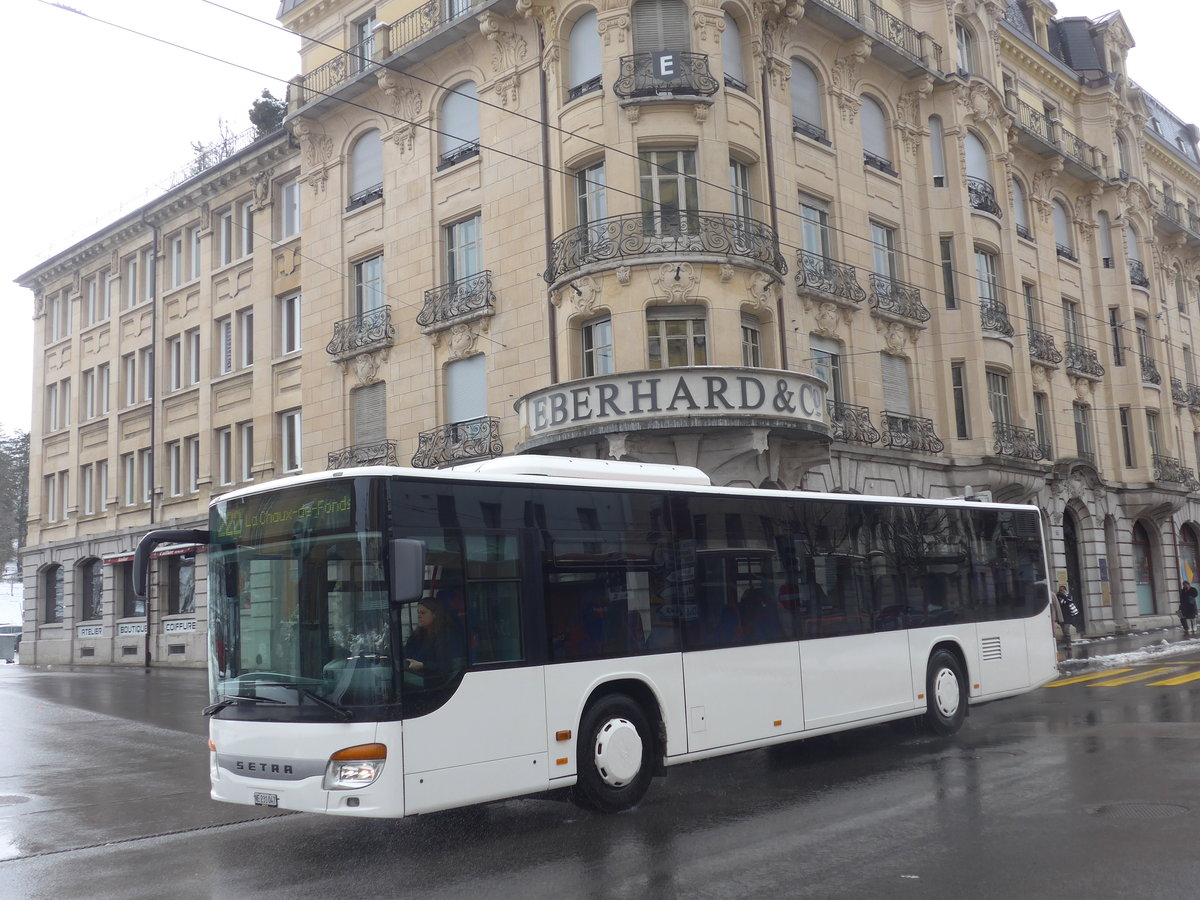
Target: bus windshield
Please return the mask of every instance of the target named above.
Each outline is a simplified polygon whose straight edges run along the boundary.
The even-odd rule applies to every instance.
[[[212,507],[209,580],[211,712],[227,718],[318,721],[395,718],[396,682],[384,551],[383,508],[378,482],[367,479],[344,479],[219,501]]]

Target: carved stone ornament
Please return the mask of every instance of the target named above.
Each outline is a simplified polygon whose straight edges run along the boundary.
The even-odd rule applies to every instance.
[[[1038,365],[1031,366],[1032,386],[1035,392],[1043,392],[1047,390],[1048,386],[1048,373],[1045,367]]]
[[[923,135],[920,111],[920,104],[932,94],[933,80],[932,75],[925,75],[915,80],[913,88],[901,95],[897,105],[897,123],[900,129],[904,145],[910,156],[915,156],[920,152]]]
[[[779,295],[779,283],[774,277],[764,272],[754,272],[748,276],[748,292],[755,307],[761,310],[773,310]]]
[[[514,108],[519,107],[519,87],[520,79],[518,74],[514,73],[498,79],[493,83],[493,88],[500,106],[506,108],[510,106]]]
[[[628,435],[623,432],[607,435],[605,439],[607,444],[608,458],[615,460],[619,460],[623,459],[628,455],[627,442]]]
[[[253,210],[262,211],[270,202],[271,190],[271,181],[274,171],[273,167],[251,176],[251,188],[253,196]]]
[[[897,322],[888,322],[883,329],[883,338],[889,353],[898,356],[907,357],[907,347],[910,337],[909,327]]]
[[[619,284],[623,286],[629,286],[631,279],[631,268],[628,266],[618,266],[615,270],[615,276]]]
[[[300,247],[296,246],[275,251],[275,271],[277,277],[288,277],[295,273],[300,267],[301,255]]]
[[[1082,404],[1090,406],[1092,401],[1093,389],[1093,384],[1089,379],[1081,377],[1071,377],[1071,385],[1075,392],[1077,400]]]
[[[476,345],[481,333],[487,333],[487,319],[478,319],[472,322],[454,325],[449,331],[448,338],[448,360],[460,360],[476,354]]]
[[[636,125],[640,119],[640,113],[641,107],[638,105],[630,105],[623,108],[628,122],[632,125]]]
[[[695,121],[702,124],[708,120],[710,105],[697,103],[693,108],[693,116]]]
[[[555,293],[552,300],[556,307],[561,307],[564,300],[571,304],[576,314],[587,316],[592,314],[597,306],[601,291],[599,283],[590,275],[585,275],[575,279]]]
[[[1064,167],[1063,157],[1055,156],[1047,168],[1035,174],[1032,186],[1032,198],[1044,222],[1049,223],[1053,212],[1053,203],[1051,197],[1057,179]]]
[[[298,118],[292,122],[292,132],[300,146],[306,170],[301,179],[311,185],[315,194],[323,193],[328,180],[328,164],[333,154],[333,142],[320,128],[320,126],[308,119]]]
[[[381,68],[376,73],[379,85],[391,103],[393,115],[401,121],[383,135],[384,139],[392,139],[400,149],[402,156],[413,149],[417,127],[415,123],[423,108],[423,100],[411,81],[390,70]]]
[[[837,339],[839,335],[839,327],[843,317],[848,315],[849,310],[844,310],[831,302],[824,302],[819,304],[813,313],[814,323],[814,330],[818,335],[830,339]]]
[[[527,45],[525,39],[511,30],[511,23],[503,17],[489,10],[477,16],[480,31],[493,45],[493,57],[492,64],[493,72],[497,74],[516,67],[527,56]]]
[[[606,47],[612,43],[614,37],[618,45],[624,45],[627,40],[627,34],[630,28],[630,16],[625,13],[619,13],[615,15],[606,14],[598,19],[597,30]]]
[[[679,263],[664,263],[658,269],[656,274],[651,277],[651,281],[666,298],[668,303],[687,303],[699,282],[699,277],[690,263],[681,262]]]
[[[367,386],[378,381],[378,372],[383,363],[387,361],[390,348],[385,347],[356,355],[356,356],[338,361],[344,375],[352,372],[357,386]]]
[[[695,10],[692,17],[693,21],[693,28],[700,44],[705,44],[711,41],[715,44],[719,44],[725,27],[724,17],[699,10]]]
[[[721,283],[727,283],[732,280],[735,271],[733,266],[728,263],[724,263],[719,266],[719,275]]]
[[[1102,192],[1102,184],[1097,180],[1091,184],[1088,193],[1078,196],[1075,202],[1075,213],[1074,222],[1079,229],[1084,242],[1091,243],[1094,231],[1099,226],[1093,211],[1094,205],[1100,199]]]
[[[548,3],[538,2],[534,0],[517,0],[515,7],[516,12],[526,18],[531,18],[535,20],[542,32],[543,36],[549,39],[554,32],[553,25],[559,11],[552,2]]]
[[[837,100],[845,124],[853,124],[861,105],[859,86],[862,65],[870,53],[871,39],[864,35],[847,44],[844,51],[835,61],[831,75],[831,92]]]

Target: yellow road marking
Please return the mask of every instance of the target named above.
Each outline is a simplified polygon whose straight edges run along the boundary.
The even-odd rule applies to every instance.
[[[1158,675],[1169,672],[1178,671],[1178,667],[1172,666],[1151,669],[1131,675],[1125,675],[1125,676],[1104,681],[1096,681],[1088,685],[1089,687],[1102,686],[1119,686],[1143,680]]]
[[[1200,671],[1195,671],[1171,678],[1149,683],[1149,686],[1174,686],[1184,684],[1193,681],[1200,680]]]
[[[1103,678],[1108,678],[1121,673],[1132,671],[1132,669],[1126,668],[1124,669],[1117,669],[1107,670],[1103,672],[1081,675],[1054,681],[1047,684],[1046,687],[1061,687],[1085,682]]]

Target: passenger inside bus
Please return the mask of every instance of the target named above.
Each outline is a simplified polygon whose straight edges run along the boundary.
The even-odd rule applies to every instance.
[[[452,611],[441,600],[429,598],[419,602],[417,610],[417,625],[405,645],[405,672],[419,677],[425,687],[444,684],[457,674],[463,663],[463,638],[461,629]]]

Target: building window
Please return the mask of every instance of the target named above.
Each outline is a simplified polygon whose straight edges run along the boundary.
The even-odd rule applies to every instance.
[[[281,356],[301,350],[301,295],[297,293],[280,298],[279,303],[280,350]]]
[[[254,352],[253,347],[253,312],[250,308],[237,312],[239,339],[239,365],[243,368],[250,367],[253,363]]]
[[[253,422],[247,421],[237,424],[238,454],[238,475],[240,480],[244,482],[254,481],[253,436]]]
[[[1036,434],[1040,449],[1045,459],[1051,459],[1053,454],[1050,420],[1048,408],[1048,400],[1046,394],[1034,393],[1034,403]]]
[[[377,255],[357,262],[353,265],[355,314],[360,316],[384,305],[384,295],[382,283],[382,255]]]
[[[359,446],[376,445],[386,440],[387,433],[386,422],[386,384],[381,381],[374,384],[356,389],[351,394],[353,411],[354,443]]]
[[[1063,297],[1062,303],[1065,339],[1069,342],[1077,344],[1082,344],[1080,325],[1078,303]]]
[[[953,251],[953,237],[941,237],[939,241],[941,260],[942,285],[946,309],[957,309],[957,300],[955,286],[955,275]]]
[[[95,509],[94,497],[95,487],[95,472],[94,465],[88,464],[80,467],[78,506],[83,516],[93,515]]]
[[[171,238],[169,243],[170,277],[172,287],[177,288],[185,281],[184,262],[184,243],[182,235],[176,235]]]
[[[893,414],[907,416],[912,414],[909,364],[905,358],[881,352],[881,371],[885,411]]]
[[[169,375],[169,390],[178,391],[183,387],[183,345],[181,336],[175,336],[167,340]]]
[[[199,278],[201,274],[201,229],[197,226],[188,229],[187,233],[188,237],[190,264],[190,279],[194,280]]]
[[[583,375],[587,377],[613,374],[614,368],[612,323],[610,318],[605,318],[584,324],[582,330]]]
[[[137,496],[136,460],[134,453],[130,453],[122,454],[121,459],[122,470],[121,474],[122,480],[122,502],[124,506],[136,506]]]
[[[239,230],[239,249],[241,258],[248,256],[253,252],[254,242],[254,200],[242,201],[239,209],[240,213]]]
[[[827,393],[828,399],[836,403],[844,402],[844,381],[842,369],[843,349],[839,342],[815,335],[809,335],[813,374],[825,381],[828,387]]]
[[[139,258],[135,255],[130,257],[124,262],[125,302],[127,308],[131,308],[137,305],[139,298],[139,282],[138,278],[139,266]]]
[[[382,146],[379,130],[372,129],[359,136],[351,148],[350,157],[347,212],[383,198]]]
[[[572,26],[568,40],[568,82],[567,99],[572,100],[585,94],[601,89],[601,55],[596,10],[587,10]]]
[[[166,613],[170,615],[195,614],[195,559],[193,555],[179,555],[166,558],[167,596],[167,606]]]
[[[1070,215],[1064,203],[1056,199],[1053,204],[1052,211],[1052,216],[1054,227],[1057,253],[1061,257],[1073,261],[1077,260],[1073,232]]]
[[[794,133],[801,134],[827,145],[829,144],[823,118],[822,93],[820,82],[813,68],[801,60],[791,59],[791,107]]]
[[[1146,419],[1148,439],[1150,450],[1153,456],[1158,457],[1162,455],[1158,416],[1156,412],[1147,410],[1145,414]]]
[[[894,280],[897,278],[897,259],[895,239],[895,229],[872,221],[871,225],[873,248],[873,262],[875,274]]]
[[[1135,446],[1132,428],[1131,411],[1129,407],[1120,407],[1119,415],[1124,464],[1126,468],[1135,468],[1136,464]]]
[[[643,230],[646,235],[665,235],[694,234],[699,231],[699,222],[695,214],[698,207],[698,184],[696,178],[696,159],[694,150],[644,150],[639,152],[639,175]]]
[[[293,410],[280,414],[281,453],[283,472],[288,473],[300,472],[302,468],[302,445],[301,414],[300,410]]]
[[[1014,222],[1018,236],[1027,240],[1032,240],[1032,234],[1029,222],[1028,204],[1024,188],[1020,180],[1014,177],[1011,181],[1012,191]]]
[[[827,205],[823,201],[803,195],[799,199],[801,224],[801,244],[804,251],[827,260],[832,256],[832,243],[830,239],[829,217]]]
[[[138,502],[145,503],[150,503],[153,497],[153,460],[152,449],[142,449],[137,452],[141,488]]]
[[[703,308],[652,308],[647,311],[647,348],[649,369],[657,369],[708,365],[706,326],[706,320]]]
[[[975,263],[978,298],[982,304],[994,304],[1000,302],[1000,288],[998,282],[996,254],[980,248],[975,248]]]
[[[232,208],[217,213],[215,230],[217,238],[218,257],[217,262],[218,266],[223,266],[231,263],[234,257],[235,236],[234,229],[234,218]]]
[[[726,86],[743,92],[747,90],[742,57],[742,44],[740,30],[736,20],[726,11],[724,17],[724,29],[721,36],[722,53],[724,72],[724,82]]]
[[[181,496],[183,484],[183,448],[181,442],[175,441],[167,444],[168,469],[168,492],[171,497]]]
[[[974,36],[961,21],[956,21],[955,30],[958,61],[958,74],[967,75],[976,71],[976,65],[974,49]]]
[[[689,51],[688,9],[683,0],[642,0],[632,6],[633,46],[634,54],[659,51]]]
[[[1035,284],[1031,282],[1023,282],[1022,285],[1027,327],[1035,329],[1040,327],[1040,314]]]
[[[736,216],[742,218],[751,218],[753,213],[750,185],[750,171],[749,166],[731,158],[729,162],[729,170],[731,201],[732,212]]]
[[[932,183],[935,188],[947,187],[944,125],[941,116],[929,116],[928,123],[930,138]]]
[[[449,225],[445,227],[446,268],[447,282],[454,282],[478,273],[482,268],[481,217],[477,214],[471,217]]]
[[[233,453],[232,430],[229,426],[216,430],[215,443],[217,455],[217,469],[218,483],[222,486],[227,486],[233,484]]]
[[[1123,330],[1124,326],[1120,320],[1120,310],[1116,307],[1110,307],[1109,312],[1109,322],[1114,366],[1124,366]]]
[[[965,363],[961,362],[952,362],[951,367],[952,389],[956,428],[956,438],[961,439],[969,439],[970,435],[968,414],[967,416],[968,404]]]
[[[84,621],[93,621],[100,620],[103,616],[103,564],[101,560],[93,558],[81,563],[78,569],[80,618]]]
[[[893,175],[897,174],[892,166],[892,159],[888,134],[887,118],[881,105],[871,97],[863,95],[860,113],[864,159],[865,164],[874,169]]]
[[[225,375],[233,372],[233,323],[231,317],[226,316],[216,320],[215,324],[216,334],[216,347],[218,352],[217,375]]]
[[[1095,460],[1094,449],[1092,438],[1090,408],[1075,401],[1073,405],[1073,412],[1076,440],[1077,452],[1080,457],[1093,461]]]
[[[122,356],[122,375],[124,382],[124,397],[126,406],[132,406],[138,402],[138,397],[136,385],[137,381],[137,363],[135,354],[131,353]]]
[[[445,399],[447,420],[451,423],[458,423],[475,421],[487,415],[487,359],[485,355],[480,354],[448,363],[445,369],[446,379]]]
[[[122,601],[121,606],[121,618],[127,618],[146,617],[145,599],[137,596],[134,590],[133,569],[133,562],[121,562],[114,567],[114,573],[119,584]]]
[[[153,348],[147,347],[139,351],[138,356],[142,382],[142,399],[148,401],[153,399],[154,393]]]
[[[759,321],[749,316],[743,315],[741,322],[742,348],[742,365],[749,367],[762,367],[761,333]]]
[[[280,215],[280,237],[282,241],[299,234],[301,223],[301,200],[300,183],[294,179],[284,183],[280,189],[281,206]]]
[[[184,439],[187,452],[188,486],[188,492],[194,494],[199,491],[200,471],[200,439],[197,434]]]
[[[1012,419],[1010,396],[1009,375],[989,370],[986,374],[989,407],[994,423],[1005,425],[1012,425]]]
[[[200,370],[200,331],[198,327],[184,332],[184,341],[186,353],[186,362],[187,384],[192,385],[199,383],[201,375]]]
[[[52,474],[44,477],[43,498],[44,506],[43,513],[48,524],[52,524],[58,521],[58,509],[57,484],[56,476]]]
[[[439,170],[447,168],[467,159],[478,156],[480,145],[480,121],[477,88],[474,82],[467,81],[456,85],[443,101],[441,109],[441,126],[439,136]]]
[[[45,624],[61,623],[64,617],[63,566],[56,564],[43,568],[41,576],[41,585],[43,597],[43,608],[44,620]]]

